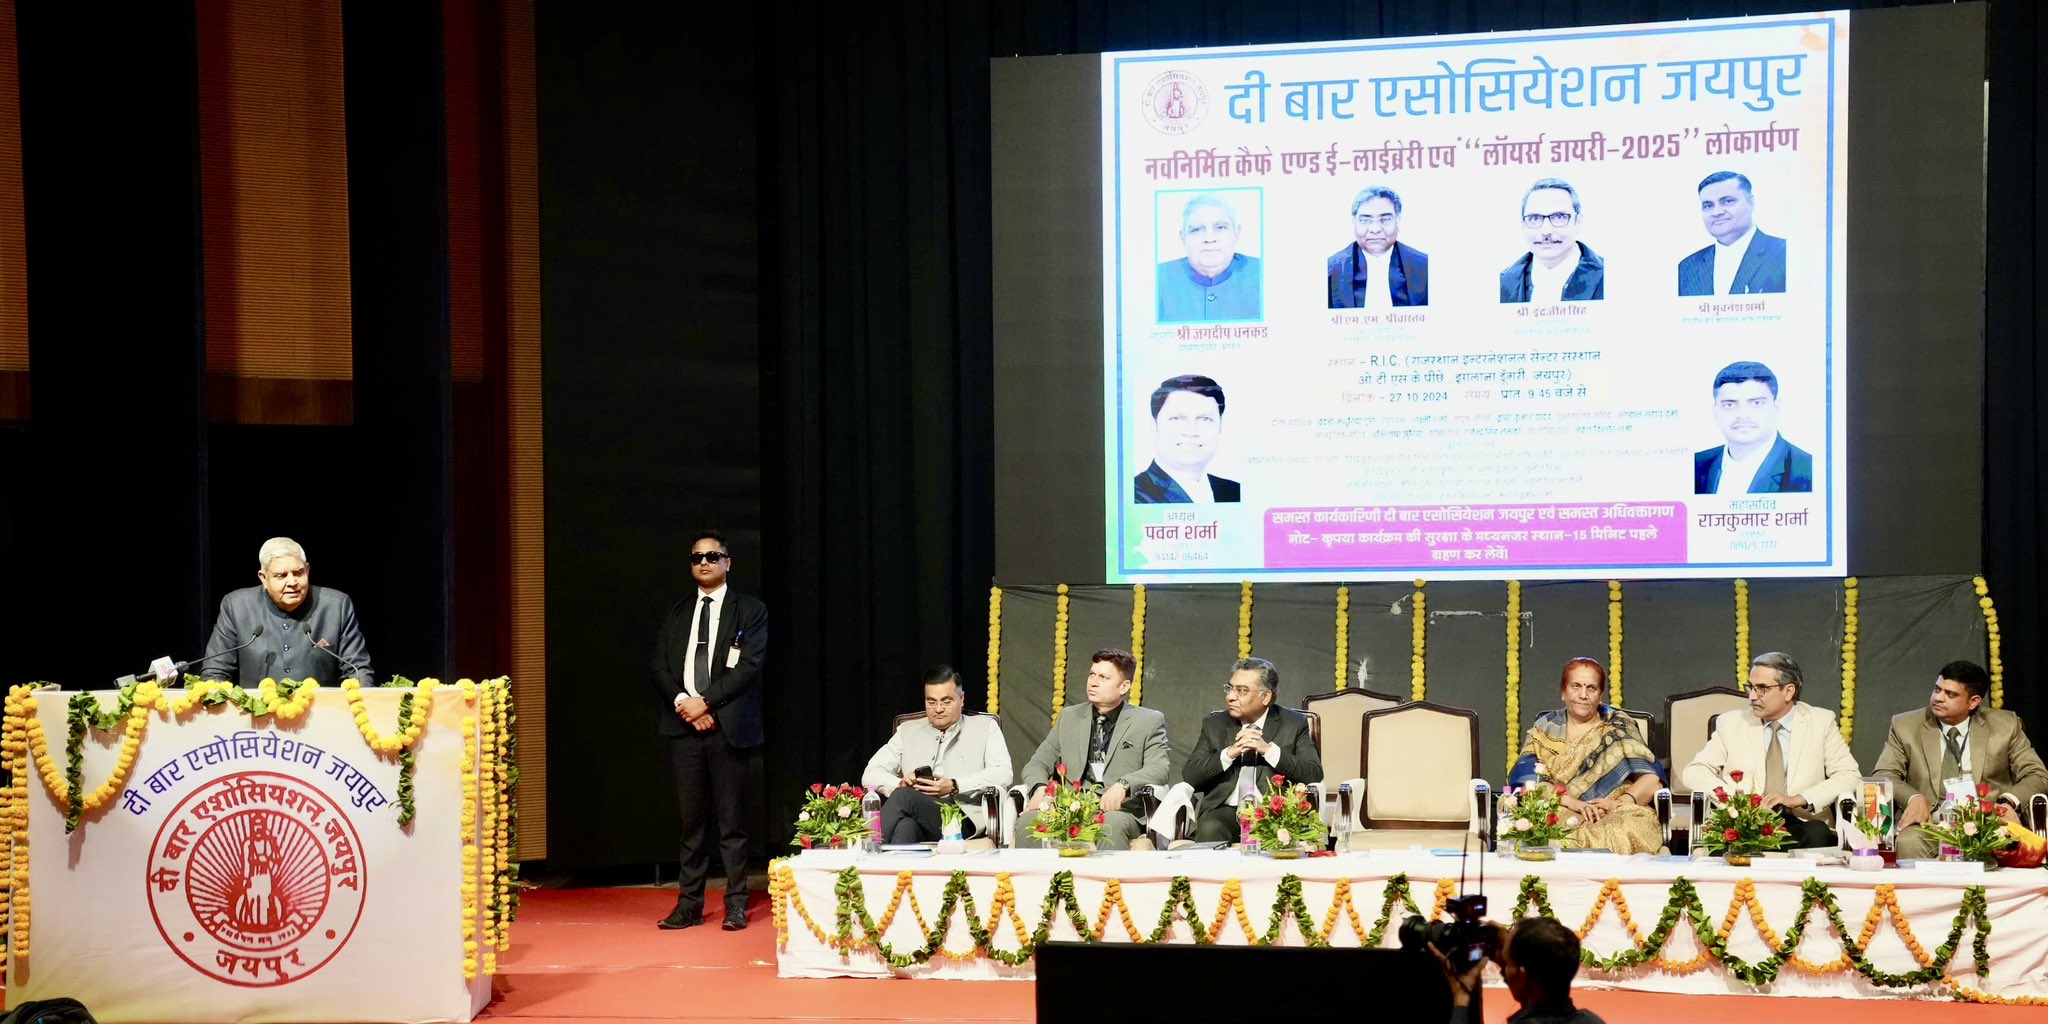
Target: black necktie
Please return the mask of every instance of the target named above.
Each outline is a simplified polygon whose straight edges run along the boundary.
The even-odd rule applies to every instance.
[[[694,683],[699,696],[708,684],[711,668],[710,650],[711,646],[710,623],[712,616],[712,600],[708,595],[701,600],[696,638],[695,668]]]
[[[1094,774],[1094,766],[1107,761],[1108,739],[1105,716],[1098,714],[1095,716],[1090,748],[1090,774]],[[1105,780],[1097,778],[1098,783]]]

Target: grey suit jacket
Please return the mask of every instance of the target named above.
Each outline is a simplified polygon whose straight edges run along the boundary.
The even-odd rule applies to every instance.
[[[2034,795],[2048,792],[2048,768],[2027,738],[2018,715],[1981,705],[1969,724],[1967,752],[1976,780],[1992,784],[1994,798],[2010,792],[2024,803]],[[1895,715],[1874,773],[1894,779],[1894,801],[1902,807],[1914,795],[1924,796],[1931,803],[1938,803],[1942,795],[1942,781],[1939,777],[1943,751],[1942,726],[1929,709]]]
[[[904,723],[869,760],[862,774],[862,784],[887,796],[895,790],[903,776],[919,767],[932,766],[937,777],[954,779],[962,796],[990,787],[1009,787],[1013,778],[1009,751],[997,720],[989,714],[968,712],[943,736],[924,717]],[[984,835],[991,828],[982,801],[950,797]]]
[[[1170,751],[1164,715],[1158,711],[1125,703],[1110,734],[1104,786],[1122,783],[1133,796],[1141,787],[1166,783],[1169,771]],[[1068,765],[1070,779],[1080,778],[1085,770],[1093,726],[1094,708],[1085,702],[1064,709],[1056,727],[1047,734],[1018,776],[1021,783],[1035,786],[1052,778],[1059,762]]]
[[[311,677],[329,685],[353,676],[366,686],[375,685],[367,645],[358,626],[350,597],[338,590],[313,585],[298,610],[288,614],[277,607],[261,585],[233,591],[223,598],[199,673],[204,678],[226,680],[253,689],[263,678],[304,680]],[[258,626],[265,632],[253,643],[236,653],[226,653],[249,639]],[[322,639],[330,645],[327,651],[315,649]]]

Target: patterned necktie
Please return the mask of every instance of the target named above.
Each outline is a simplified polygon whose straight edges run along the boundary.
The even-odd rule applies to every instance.
[[[1767,749],[1765,761],[1764,787],[1766,794],[1785,794],[1785,768],[1783,748],[1780,740],[1782,723],[1772,722],[1767,725]]]
[[[694,685],[700,697],[704,688],[708,685],[711,669],[711,649],[710,622],[712,615],[712,600],[708,595],[701,600],[696,638],[696,651],[694,661]]]
[[[1956,727],[1950,726],[1945,729],[1944,755],[1942,759],[1940,782],[1962,775],[1961,763],[1963,752],[1960,733]]]
[[[1108,748],[1107,721],[1105,716],[1098,714],[1094,718],[1089,757],[1091,775],[1095,765],[1106,761]],[[1093,781],[1100,782],[1104,780],[1096,779]]]

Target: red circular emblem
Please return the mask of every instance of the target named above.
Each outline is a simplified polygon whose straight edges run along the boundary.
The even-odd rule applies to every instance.
[[[168,945],[192,967],[220,981],[239,986],[265,987],[289,983],[316,971],[347,943],[361,915],[366,877],[359,838],[341,806],[301,779],[273,772],[243,772],[213,780],[193,791],[166,817],[152,844],[145,883],[153,919]]]

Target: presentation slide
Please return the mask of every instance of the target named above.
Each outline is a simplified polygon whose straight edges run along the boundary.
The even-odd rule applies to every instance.
[[[1845,207],[1849,14],[1833,13],[1572,30],[1257,47],[1107,53],[1101,58],[1107,582],[1842,575],[1846,560]]]

